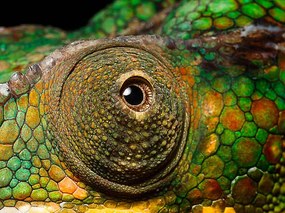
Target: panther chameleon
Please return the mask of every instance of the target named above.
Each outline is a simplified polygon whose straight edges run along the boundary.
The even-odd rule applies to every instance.
[[[255,213],[285,211],[285,29],[285,1],[281,0],[130,0],[117,0],[94,16],[88,25],[70,32],[47,26],[23,25],[15,27],[1,27],[0,34],[0,212],[195,212]]]

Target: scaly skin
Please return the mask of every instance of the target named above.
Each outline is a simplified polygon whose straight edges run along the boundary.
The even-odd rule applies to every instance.
[[[285,5],[282,0],[270,1],[261,0],[251,1],[232,0],[224,1],[216,0],[194,1],[117,1],[92,19],[89,25],[75,32],[67,33],[57,29],[34,26],[25,26],[1,29],[0,90],[0,213],[16,209],[21,212],[226,212],[285,212],[285,150],[285,62],[284,39]],[[128,99],[129,87],[137,90],[138,98]],[[91,40],[78,40],[82,38],[91,38]],[[131,34],[156,34],[152,35],[135,35]],[[19,71],[11,77],[11,72]]]

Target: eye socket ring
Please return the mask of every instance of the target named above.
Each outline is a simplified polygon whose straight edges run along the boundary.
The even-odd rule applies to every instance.
[[[154,97],[152,85],[144,78],[139,76],[134,76],[125,80],[125,81],[121,87],[120,92],[120,96],[124,103],[131,109],[137,112],[142,112],[146,111],[150,107],[153,102]]]

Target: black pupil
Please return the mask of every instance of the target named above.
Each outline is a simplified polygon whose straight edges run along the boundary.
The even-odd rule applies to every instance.
[[[143,96],[143,91],[138,87],[134,85],[128,87],[124,90],[127,91],[127,90],[129,91],[125,94],[123,94],[124,97],[127,103],[131,105],[138,105],[142,103],[144,97]]]

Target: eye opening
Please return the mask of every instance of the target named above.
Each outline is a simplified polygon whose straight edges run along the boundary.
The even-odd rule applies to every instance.
[[[134,76],[125,80],[125,81],[122,85],[120,91],[120,96],[124,103],[131,109],[137,112],[142,112],[147,110],[151,105],[153,101],[153,89],[151,85],[145,78],[138,76]]]

